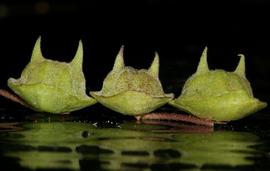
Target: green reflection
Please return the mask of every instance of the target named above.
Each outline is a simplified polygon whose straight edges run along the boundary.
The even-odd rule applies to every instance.
[[[6,148],[5,153],[6,156],[16,157],[20,158],[20,165],[31,168],[68,168],[78,170],[83,167],[82,162],[85,159],[87,167],[91,167],[91,164],[95,163],[95,168],[113,169],[117,170],[122,169],[127,169],[130,167],[141,167],[142,170],[151,170],[151,166],[158,164],[168,164],[172,163],[181,164],[187,164],[195,166],[191,170],[197,170],[205,164],[226,165],[236,166],[237,165],[251,165],[252,161],[245,158],[251,157],[255,154],[255,150],[248,147],[254,145],[258,142],[258,137],[250,133],[227,131],[217,131],[205,134],[178,133],[166,131],[166,127],[158,126],[140,125],[133,123],[122,124],[120,128],[97,128],[90,124],[84,123],[62,122],[54,122],[52,123],[41,123],[25,124],[25,130],[8,134],[11,136],[1,137],[1,144],[0,148]],[[31,146],[33,150],[8,150],[11,145],[24,145]],[[12,134],[19,134],[23,136],[12,136]]]

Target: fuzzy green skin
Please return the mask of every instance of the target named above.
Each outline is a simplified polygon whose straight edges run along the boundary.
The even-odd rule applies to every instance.
[[[96,103],[95,100],[87,96],[84,92],[84,78],[82,73],[76,73],[70,65],[66,63],[62,63],[50,60],[45,60],[41,62],[33,64],[31,63],[25,68],[20,79],[16,80],[12,78],[8,79],[8,85],[13,91],[30,105],[34,110],[42,112],[55,113],[67,113],[78,110]]]
[[[264,108],[268,105],[253,97],[252,90],[249,83],[247,79],[233,72],[228,72],[221,70],[214,70],[203,73],[197,74],[192,75],[186,82],[183,88],[182,93],[177,99],[168,103],[173,106],[190,113],[201,118],[211,119],[217,121],[226,121],[237,120],[247,116]]]
[[[125,115],[142,115],[150,112],[156,109],[169,102],[173,98],[173,94],[164,94],[161,84],[158,78],[158,58],[155,59],[150,70],[143,70],[145,69],[138,70],[131,67],[124,66],[122,56],[118,56],[116,60],[114,69],[111,71],[105,79],[103,85],[102,90],[98,92],[90,92],[91,96],[93,96],[98,102],[111,109]]]
[[[140,115],[148,113],[162,106],[172,99],[171,97],[162,97],[164,96],[158,97],[153,97],[142,92],[130,91],[125,91],[127,92],[123,92],[116,95],[110,96],[96,95],[99,94],[95,92],[91,92],[91,95],[95,98],[102,104],[107,107],[117,112],[127,115]]]
[[[87,96],[85,92],[85,78],[82,70],[83,56],[83,49],[81,41],[79,43],[78,49],[76,54],[73,60],[69,63],[61,62],[46,59],[42,56],[41,47],[41,38],[39,37],[33,49],[32,56],[30,61],[23,71],[19,79],[9,78],[8,81],[8,86],[20,97],[34,110],[41,112],[53,113],[58,114],[66,114],[83,108],[92,105],[96,103],[96,100]]]

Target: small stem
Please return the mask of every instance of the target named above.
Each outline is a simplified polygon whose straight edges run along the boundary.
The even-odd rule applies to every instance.
[[[205,126],[212,127],[214,126],[214,122],[211,120],[204,119],[200,118],[190,115],[181,114],[173,113],[151,113],[141,116],[136,116],[136,119],[140,121],[141,120],[161,120],[178,121],[182,121],[192,123],[197,125],[201,125]]]
[[[23,100],[19,97],[11,93],[6,90],[2,89],[0,89],[0,95],[12,101],[20,104],[25,107],[30,108],[30,106]]]
[[[166,133],[166,132],[171,133],[177,132],[190,133],[210,133],[214,131],[214,129],[215,128],[202,125],[189,125],[181,123],[166,121],[160,121],[146,120],[148,121],[143,121],[143,124],[154,125],[162,125],[166,126],[173,127],[173,129],[157,130],[155,130],[155,132]]]

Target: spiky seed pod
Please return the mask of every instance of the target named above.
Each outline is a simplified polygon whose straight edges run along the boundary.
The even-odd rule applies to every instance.
[[[76,54],[74,58],[70,63],[60,62],[44,58],[41,51],[41,37],[39,37],[36,42],[33,50],[31,60],[22,72],[20,79],[8,78],[8,86],[20,97],[34,110],[42,112],[55,113],[69,113],[73,111],[78,110],[96,103],[96,100],[87,96],[85,92],[85,78],[82,70],[83,54],[83,46],[80,40]]]
[[[108,74],[103,83],[102,90],[97,92],[90,92],[91,95],[99,102],[105,106],[113,110],[126,115],[140,115],[145,114],[152,111],[165,104],[173,98],[173,94],[165,94],[164,92],[158,76],[159,74],[159,58],[156,52],[155,57],[149,69],[142,69],[138,70],[128,66],[125,66],[124,62],[123,53],[123,48],[122,46],[116,58],[112,71]]]
[[[197,70],[185,83],[180,96],[176,99],[168,103],[175,107],[190,113],[198,117],[203,118],[209,119],[217,121],[226,121],[237,120],[242,118],[266,107],[267,103],[262,102],[255,98],[254,98],[253,94],[252,89],[249,82],[246,77],[245,70],[245,60],[244,55],[240,54],[240,60],[238,65],[234,72],[227,72],[223,70],[209,70],[207,60],[207,49],[206,47],[202,54]]]

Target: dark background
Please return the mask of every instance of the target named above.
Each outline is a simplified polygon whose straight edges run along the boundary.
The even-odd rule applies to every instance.
[[[87,90],[101,90],[102,81],[111,69],[116,55],[121,45],[125,45],[124,53],[126,64],[138,68],[148,68],[153,58],[155,50],[159,53],[161,62],[160,71],[160,77],[166,92],[174,92],[177,97],[186,78],[195,72],[202,50],[207,45],[209,49],[208,58],[210,69],[218,68],[230,71],[234,70],[239,60],[236,54],[241,53],[246,54],[247,76],[251,83],[256,97],[264,101],[269,101],[269,93],[270,83],[268,79],[270,71],[270,25],[270,3],[265,0],[226,0],[212,1],[186,0],[182,1],[178,0],[113,0],[96,0],[87,2],[71,0],[61,1],[13,1],[7,0],[0,3],[0,87],[6,88],[6,80],[10,77],[18,78],[22,70],[30,59],[33,46],[38,36],[42,35],[42,47],[43,55],[47,58],[62,61],[70,61],[75,53],[79,39],[82,39],[84,47],[84,71],[87,82]]]

